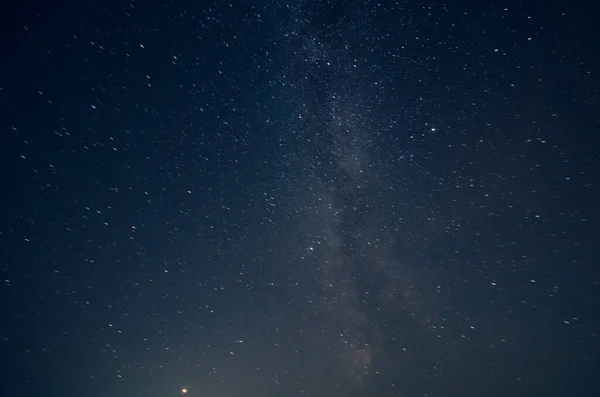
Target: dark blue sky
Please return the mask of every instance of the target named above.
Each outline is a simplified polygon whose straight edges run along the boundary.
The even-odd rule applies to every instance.
[[[600,33],[591,8],[558,1],[486,3],[311,1],[290,2],[250,0],[237,2],[133,1],[102,5],[97,2],[29,2],[1,11],[0,60],[0,217],[1,276],[0,359],[3,396],[179,396],[186,387],[192,397],[313,396],[557,396],[598,394],[600,303],[600,184]]]

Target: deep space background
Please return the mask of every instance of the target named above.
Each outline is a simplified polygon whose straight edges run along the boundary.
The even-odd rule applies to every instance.
[[[5,396],[180,396],[184,387],[192,397],[357,396],[600,396],[600,135],[600,34],[592,2],[526,1],[485,2],[308,0],[176,1],[27,1],[3,5],[0,20],[0,395]]]

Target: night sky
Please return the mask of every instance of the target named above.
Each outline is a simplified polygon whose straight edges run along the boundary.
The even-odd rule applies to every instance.
[[[0,396],[159,397],[234,397],[591,396],[600,394],[600,31],[592,5],[562,1],[451,2],[318,0],[168,1],[22,1],[0,11],[0,365]]]

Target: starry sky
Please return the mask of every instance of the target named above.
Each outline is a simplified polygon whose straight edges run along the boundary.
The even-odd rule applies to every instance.
[[[318,0],[144,1],[56,1],[24,1],[0,12],[0,219],[0,387],[3,396],[161,397],[370,396],[555,396],[600,394],[600,266],[600,34],[591,7],[564,1],[455,2]]]

